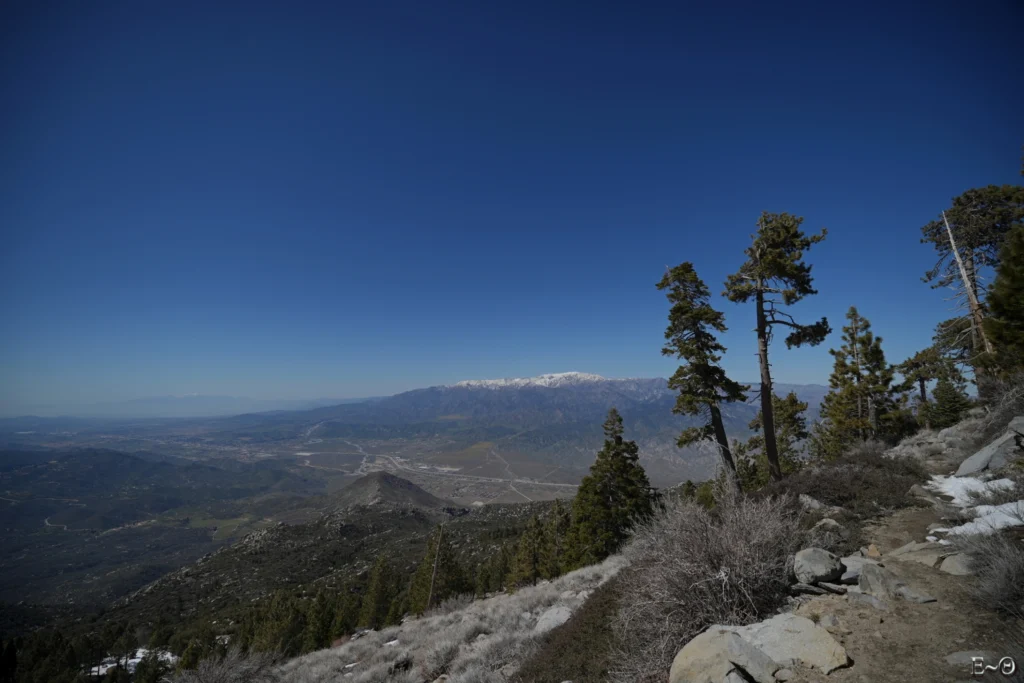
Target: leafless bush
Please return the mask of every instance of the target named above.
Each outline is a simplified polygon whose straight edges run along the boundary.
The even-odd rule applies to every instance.
[[[632,683],[662,681],[678,649],[712,623],[747,624],[764,617],[784,601],[788,588],[788,562],[798,537],[798,514],[789,496],[755,499],[724,490],[712,512],[691,501],[670,501],[654,519],[638,528],[624,553],[633,565],[622,577],[621,608],[613,628],[622,646],[613,680]]]
[[[424,674],[428,680],[432,680],[447,672],[450,666],[457,656],[461,645],[460,641],[451,638],[441,640],[432,644],[426,649],[422,658],[422,665]]]
[[[453,596],[433,607],[424,615],[428,617],[446,615],[463,610],[474,601],[474,595],[470,593],[466,593]]]
[[[992,533],[988,534],[966,535],[953,537],[957,548],[969,556],[976,579],[972,587],[982,604],[993,610],[1017,619],[1024,619],[1024,545],[1009,534]]]
[[[986,388],[989,394],[985,401],[985,406],[988,412],[981,422],[981,427],[976,434],[972,444],[975,448],[983,446],[1004,433],[1007,425],[1015,416],[1024,415],[1024,372],[1020,372],[1010,377],[1002,380],[990,380]]]
[[[201,661],[196,669],[183,671],[164,680],[176,683],[277,683],[283,680],[273,670],[276,659],[273,655],[265,653],[255,653],[243,654],[237,649],[232,649],[222,657],[213,657]]]

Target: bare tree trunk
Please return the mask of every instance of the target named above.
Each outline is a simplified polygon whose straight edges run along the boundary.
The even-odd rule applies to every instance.
[[[925,390],[925,377],[918,377],[918,385],[921,389],[921,407],[918,412],[919,416],[923,413],[925,416],[925,429],[932,429],[932,420],[929,416],[928,407],[928,391]]]
[[[972,333],[977,333],[977,339],[981,342],[979,346],[987,353],[991,353],[993,349],[985,333],[983,325],[984,317],[977,294],[977,287],[973,271],[973,254],[968,255],[971,268],[970,274],[956,245],[952,231],[943,211],[943,217],[952,250],[960,272],[962,281],[967,292],[973,328]],[[976,346],[976,350],[980,347]]]
[[[719,447],[719,451],[727,469],[727,475],[732,481],[737,490],[741,489],[740,483],[737,475],[735,462],[732,456],[724,426],[720,409],[717,405],[710,405],[711,418],[716,440]]]
[[[437,544],[435,551],[435,559],[433,564],[430,587],[428,594],[428,600],[426,606],[427,611],[430,608],[433,592],[438,563],[440,554],[443,535],[444,523],[440,525]]]
[[[778,456],[772,400],[772,383],[768,358],[768,329],[764,305],[763,285],[759,282],[757,286],[756,304],[758,351],[761,377],[760,396],[764,442],[764,450],[768,462],[770,474],[773,480],[781,480],[782,474]]]
[[[863,411],[861,391],[860,387],[861,383],[861,373],[859,353],[859,315],[854,317],[852,321],[853,335],[853,349],[854,365],[856,373],[855,381],[856,387],[858,436],[863,441],[865,437],[863,427]]]

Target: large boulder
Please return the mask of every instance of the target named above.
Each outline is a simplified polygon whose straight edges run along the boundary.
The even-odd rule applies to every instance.
[[[565,623],[572,616],[572,612],[567,606],[561,605],[557,605],[548,609],[540,615],[534,628],[535,633],[544,633],[553,629]]]
[[[794,560],[794,573],[798,581],[807,584],[814,584],[821,581],[833,582],[839,579],[843,574],[844,568],[838,557],[821,548],[806,548],[796,553]]]
[[[861,573],[861,568],[866,564],[878,564],[878,560],[858,555],[841,558],[841,562],[845,569],[840,578],[840,582],[846,584],[858,584]]]
[[[676,655],[670,670],[669,683],[724,683],[734,680],[744,681],[743,675],[759,683],[774,683],[774,673],[780,668],[770,657],[726,627],[712,626],[685,645]],[[736,670],[741,668],[742,674]]]
[[[892,598],[900,598],[909,602],[925,603],[935,602],[935,598],[927,595],[918,593],[909,587],[905,582],[890,571],[878,565],[866,564],[862,566],[858,587],[865,594],[884,600]]]
[[[1005,466],[1009,457],[1016,449],[1017,445],[1015,440],[1019,433],[1024,433],[1024,416],[1018,416],[1011,420],[1005,433],[992,441],[986,446],[965,460],[960,466],[956,473],[957,476],[964,476],[977,473],[987,469],[996,469]]]
[[[844,647],[825,629],[805,617],[790,613],[784,613],[762,622],[742,627],[722,627],[733,631],[773,660],[778,667],[802,666],[816,669],[826,674],[848,665],[849,659]]]

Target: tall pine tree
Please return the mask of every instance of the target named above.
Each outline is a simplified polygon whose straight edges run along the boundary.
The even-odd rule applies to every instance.
[[[939,378],[933,393],[934,401],[929,407],[928,412],[929,419],[934,429],[943,429],[954,425],[961,420],[966,412],[971,407],[971,402],[963,390],[947,377]]]
[[[444,525],[439,525],[431,535],[426,554],[415,572],[409,588],[409,609],[416,614],[421,614],[432,606],[439,604],[449,597],[471,590],[445,531]]]
[[[903,376],[903,382],[900,388],[903,391],[917,391],[918,420],[927,427],[931,426],[928,421],[928,399],[927,386],[930,382],[947,375],[955,370],[947,358],[945,358],[938,347],[934,345],[918,352],[895,368]]]
[[[627,536],[630,529],[638,520],[646,519],[652,514],[655,497],[643,468],[639,463],[638,448],[635,442],[623,440],[624,427],[622,418],[616,409],[612,408],[604,425],[605,439],[604,444],[588,474],[582,481],[573,502],[573,520],[570,528],[567,552],[569,567],[579,567],[600,561],[617,550]]]
[[[868,320],[859,314],[855,307],[851,307],[846,316],[849,324],[843,328],[842,344],[839,349],[829,350],[835,361],[830,378],[830,391],[824,399],[821,412],[823,420],[817,427],[812,440],[812,449],[817,456],[829,459],[836,457],[851,444],[871,438],[892,439],[901,435],[902,425],[901,403],[897,396],[902,387],[893,385],[895,367],[888,364],[882,346],[882,338],[874,335]]]
[[[727,277],[725,294],[731,302],[755,302],[756,328],[761,379],[760,394],[765,453],[772,479],[779,480],[782,476],[776,439],[772,400],[773,392],[768,353],[775,327],[782,326],[791,330],[785,340],[787,348],[820,344],[831,330],[825,317],[810,326],[798,323],[779,306],[790,306],[817,292],[812,286],[811,267],[803,261],[804,252],[825,238],[826,230],[817,235],[807,236],[800,229],[803,219],[787,213],[765,213],[758,220],[758,232],[752,236],[752,245],[745,250],[747,260],[736,273]]]
[[[391,604],[397,593],[396,578],[388,559],[381,554],[377,559],[370,575],[366,593],[363,599],[359,619],[359,626],[372,629],[378,629],[385,625]]]
[[[997,370],[1003,374],[1011,374],[1024,368],[1024,226],[1017,226],[1010,232],[1001,251],[1000,263],[988,299],[991,314],[985,323],[994,347]]]
[[[310,652],[328,647],[331,642],[331,630],[335,607],[332,600],[324,590],[320,590],[312,602],[307,612],[301,648],[303,652]]]
[[[677,442],[680,448],[708,438],[714,438],[727,474],[736,484],[736,465],[725,430],[720,407],[722,403],[746,401],[746,387],[729,378],[719,363],[726,347],[719,343],[715,335],[726,331],[723,314],[715,310],[709,303],[710,293],[690,262],[685,262],[668,271],[657,285],[658,289],[665,291],[671,306],[662,355],[677,357],[684,361],[668,381],[669,388],[679,392],[672,412],[687,415],[701,415],[704,419],[704,425],[684,429]]]
[[[562,574],[565,570],[568,536],[572,521],[571,510],[559,500],[556,499],[551,511],[550,516],[545,525],[540,563],[540,574],[542,578],[550,580]]]
[[[545,530],[537,516],[533,515],[528,522],[526,528],[520,537],[512,570],[511,581],[515,586],[534,585],[541,576],[541,569],[543,549],[545,543],[544,534]]]
[[[784,475],[798,471],[802,465],[800,444],[809,438],[805,415],[808,404],[800,401],[795,392],[790,392],[784,399],[773,395],[773,407],[775,418],[775,427],[780,467]],[[764,440],[762,434],[756,434],[737,450],[740,456],[737,461],[740,482],[745,490],[752,490],[760,488],[769,482],[770,476],[767,458],[764,452]],[[759,431],[763,430],[763,417],[761,411],[749,424],[750,429]]]

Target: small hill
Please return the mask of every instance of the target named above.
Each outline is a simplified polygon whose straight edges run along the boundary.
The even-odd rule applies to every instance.
[[[453,503],[436,497],[409,481],[384,471],[379,471],[368,474],[342,490],[332,501],[336,509],[341,509],[358,506],[395,507],[404,507],[428,510],[439,510],[446,507],[454,507]]]

